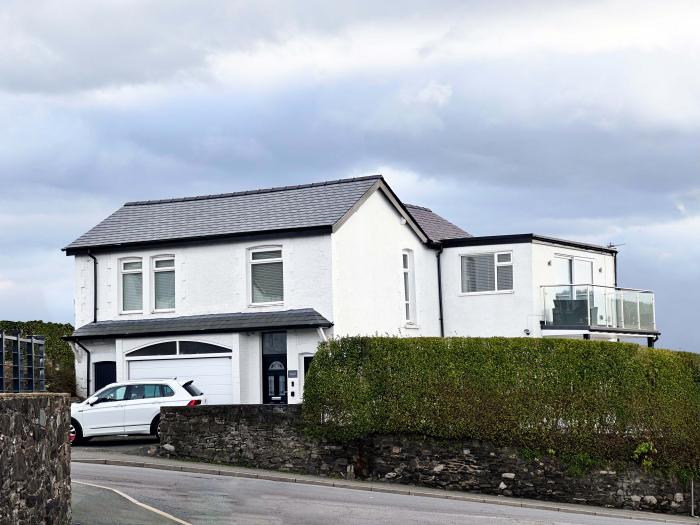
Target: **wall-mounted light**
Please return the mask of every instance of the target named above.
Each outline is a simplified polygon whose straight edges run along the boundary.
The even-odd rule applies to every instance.
[[[405,218],[403,217],[400,218],[400,223],[401,225],[405,225],[407,222]]]
[[[547,263],[548,266],[552,266],[552,260],[549,260]]]
[[[524,328],[524,334],[527,336],[529,336],[531,332],[530,331],[530,330],[526,328],[525,330]]]
[[[601,267],[599,267],[599,273],[603,273],[603,268]]]

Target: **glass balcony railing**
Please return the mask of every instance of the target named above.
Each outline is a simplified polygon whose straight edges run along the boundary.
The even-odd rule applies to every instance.
[[[568,328],[609,328],[644,331],[656,331],[654,295],[653,291],[617,288],[585,284],[581,285],[560,285],[542,286],[544,306],[544,326]]]

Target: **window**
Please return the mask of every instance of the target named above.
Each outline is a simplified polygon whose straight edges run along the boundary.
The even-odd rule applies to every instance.
[[[122,312],[126,313],[131,312],[141,312],[143,309],[143,287],[142,260],[125,260],[121,261],[121,300]]]
[[[281,355],[287,353],[287,332],[270,332],[262,334],[262,351],[263,355]]]
[[[413,254],[412,250],[404,250],[402,254],[403,280],[403,289],[404,319],[407,324],[415,324],[416,319],[415,310],[415,280]]]
[[[278,303],[283,301],[283,274],[282,249],[258,249],[250,251],[250,271],[251,293],[251,303],[256,304]]]
[[[187,354],[200,354],[223,353],[231,353],[230,349],[207,343],[192,341],[181,341],[178,343],[180,355]]]
[[[125,386],[118,386],[106,390],[99,394],[99,399],[105,402],[120,401],[124,400],[127,387]]]
[[[169,341],[154,344],[132,351],[127,354],[128,358],[135,357],[162,356],[187,355],[198,354],[231,353],[231,349],[208,343],[193,341]]]
[[[175,262],[173,257],[160,257],[153,260],[153,271],[154,311],[175,310]]]
[[[461,255],[461,293],[493,292],[498,291],[513,291],[513,276],[512,253],[508,252],[495,253],[468,255]]]
[[[160,384],[137,384],[135,385],[130,385],[127,390],[126,401],[133,400],[148,399],[174,396],[174,391],[169,386]]]
[[[174,342],[167,342],[159,343],[142,348],[129,353],[128,357],[149,356],[177,355],[177,343],[173,341]]]

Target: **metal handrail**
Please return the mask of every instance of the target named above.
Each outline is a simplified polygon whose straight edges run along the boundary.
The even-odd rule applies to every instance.
[[[644,289],[628,288],[618,287],[603,285],[599,285],[587,283],[563,283],[561,284],[540,285],[541,288],[556,287],[561,287],[565,286],[572,287],[581,287],[585,286],[589,287],[600,288],[614,289],[614,290],[635,292],[642,293],[654,293],[653,290]]]

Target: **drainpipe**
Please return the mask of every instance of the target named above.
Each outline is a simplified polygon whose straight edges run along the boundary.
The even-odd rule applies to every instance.
[[[617,259],[617,252],[613,252],[614,268],[614,287],[617,288],[618,284],[618,278]]]
[[[88,249],[87,255],[93,260],[93,322],[97,323],[97,264],[97,260],[95,256],[91,254]]]
[[[436,254],[437,266],[438,295],[439,311],[440,336],[444,338],[443,306],[442,294],[441,263],[441,255],[443,251],[443,247],[441,244]]]
[[[87,366],[87,370],[86,379],[87,377],[86,386],[86,398],[90,398],[90,390],[91,368],[91,353],[78,339],[74,339],[75,344],[76,344],[82,349],[86,352],[87,358],[86,364]]]

